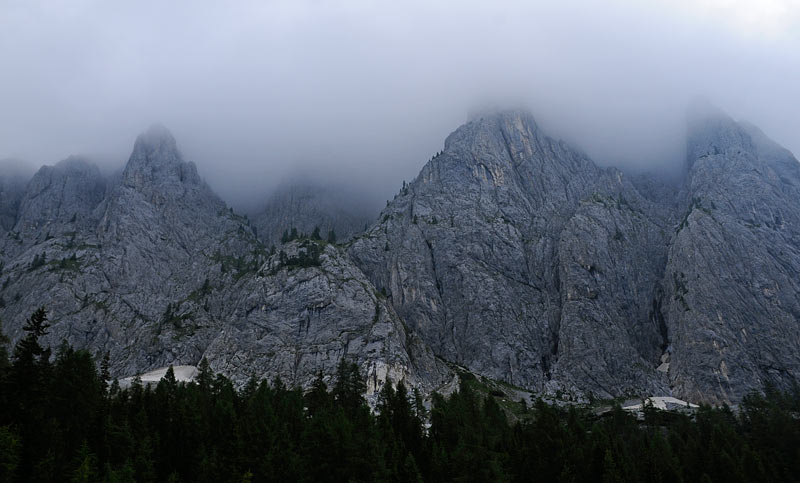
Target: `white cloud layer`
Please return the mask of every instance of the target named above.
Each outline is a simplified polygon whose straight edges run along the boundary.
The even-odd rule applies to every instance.
[[[172,130],[187,157],[196,161],[208,181],[229,199],[267,189],[296,169],[327,173],[383,194],[413,176],[447,136],[475,106],[521,104],[531,108],[545,128],[580,145],[600,163],[666,169],[680,161],[684,106],[691,97],[703,94],[735,117],[749,120],[797,154],[800,150],[800,28],[800,6],[797,0],[705,0],[596,2],[585,0],[554,2],[508,1],[264,1],[242,2],[178,1],[60,1],[2,0],[0,8],[0,157],[22,157],[38,163],[53,163],[73,153],[86,153],[120,166],[126,160],[135,135],[157,120]]]

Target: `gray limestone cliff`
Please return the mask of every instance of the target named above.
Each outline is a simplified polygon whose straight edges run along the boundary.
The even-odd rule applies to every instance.
[[[652,314],[667,245],[663,214],[642,197],[620,171],[598,168],[583,154],[543,134],[528,113],[511,111],[473,119],[448,137],[443,151],[427,164],[419,175],[384,211],[379,222],[350,245],[349,253],[376,285],[386,290],[398,312],[441,356],[481,374],[540,391],[552,389],[615,395],[629,391],[662,389],[666,384],[656,370],[664,341],[658,316]]]
[[[30,179],[30,176],[19,162],[11,159],[0,160],[0,236],[5,237],[10,230],[12,230],[16,222],[20,202],[25,193],[25,189],[27,184]],[[4,244],[0,239],[0,250]]]
[[[343,357],[356,361],[368,379],[368,391],[376,392],[387,377],[395,381],[402,380],[429,393],[452,378],[448,370],[416,335],[408,330],[389,304],[340,248],[322,241],[303,239],[285,245],[261,266],[255,276],[243,278],[231,286],[224,302],[223,317],[231,322],[210,345],[205,354],[212,362],[213,369],[242,378],[246,376],[262,377],[266,374],[280,377],[289,384],[307,388],[319,372],[330,376]]]
[[[794,157],[755,128],[706,105],[690,115],[684,178],[676,185],[595,165],[585,154],[545,134],[526,111],[480,113],[445,139],[445,146],[387,206],[368,230],[334,191],[299,186],[279,191],[252,222],[229,209],[201,179],[194,164],[184,160],[169,132],[157,125],[139,137],[121,177],[107,179],[91,164],[76,157],[40,170],[29,182],[0,176],[0,316],[11,339],[19,339],[24,320],[37,306],[46,305],[54,323],[47,341],[54,345],[63,340],[96,353],[110,352],[114,375],[127,376],[172,364],[195,365],[205,356],[214,368],[243,385],[250,377],[278,378],[305,388],[320,371],[329,378],[342,356],[357,361],[369,380],[370,391],[378,390],[385,379],[402,379],[429,392],[453,380],[452,363],[475,373],[532,390],[566,397],[673,396],[693,402],[736,403],[748,392],[772,384],[785,389],[800,378],[800,165]],[[319,225],[323,240],[302,237],[268,249],[289,228],[308,234]],[[355,233],[346,243],[330,244],[323,239],[334,228],[340,241]]]
[[[687,153],[688,170],[665,273],[665,314],[671,341],[669,375],[676,392],[685,398],[715,402],[735,402],[750,390],[761,390],[767,383],[786,388],[800,378],[800,208],[800,165],[791,153],[779,147],[756,128],[733,120],[723,113],[711,111],[694,115],[691,122]]]
[[[388,376],[430,389],[449,378],[449,371],[414,334],[406,331],[396,314],[345,255],[332,246],[325,247],[317,265],[290,270],[275,267],[282,255],[266,251],[245,219],[233,213],[198,176],[195,164],[184,161],[172,135],[157,125],[139,137],[120,180],[108,183],[94,166],[76,158],[40,170],[29,184],[21,201],[14,229],[18,236],[7,240],[0,282],[0,316],[11,339],[20,338],[23,321],[34,308],[45,305],[53,323],[46,341],[55,346],[62,340],[95,353],[110,352],[113,375],[125,376],[172,364],[196,364],[205,356],[215,368],[242,384],[251,376],[270,378],[278,376],[301,386],[308,385],[320,370],[330,375],[342,356],[358,361],[376,390]]]
[[[794,157],[753,128],[732,122],[726,115],[707,109],[692,118],[687,148],[688,173],[680,192],[651,178],[629,178],[617,170],[597,167],[586,156],[543,134],[528,113],[509,111],[474,118],[448,137],[444,148],[381,214],[381,220],[349,245],[349,253],[377,287],[386,290],[397,312],[439,355],[479,373],[539,391],[616,396],[645,393],[669,394],[695,401],[732,402],[770,382],[785,388],[800,375],[798,364],[798,269],[800,194],[800,167]]]

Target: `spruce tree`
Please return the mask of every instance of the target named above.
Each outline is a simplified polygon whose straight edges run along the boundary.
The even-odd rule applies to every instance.
[[[111,380],[110,369],[110,352],[106,351],[101,361],[100,374],[100,379],[104,392],[107,391],[109,384]]]
[[[196,378],[197,383],[202,392],[207,392],[211,387],[214,378],[214,374],[207,359],[203,357],[198,366],[198,374]]]
[[[339,406],[343,408],[348,414],[352,414],[360,409],[364,403],[363,395],[366,391],[366,383],[361,375],[357,364],[353,362],[349,362],[343,357],[340,361],[337,367],[337,379],[332,392],[335,399]]]
[[[50,381],[51,366],[49,361],[51,351],[40,346],[39,339],[46,334],[49,326],[45,309],[41,307],[33,313],[23,327],[26,334],[17,344],[14,350],[13,363],[9,371],[8,381],[10,385],[9,397],[11,418],[20,426],[20,435],[23,442],[18,473],[21,479],[49,478],[53,462],[47,458],[48,449],[52,442],[51,433],[53,429],[47,425],[47,392]]]

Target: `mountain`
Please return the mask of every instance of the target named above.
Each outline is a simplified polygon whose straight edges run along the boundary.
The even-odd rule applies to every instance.
[[[222,319],[230,321],[205,351],[215,370],[234,375],[239,379],[246,377],[280,376],[283,380],[294,385],[306,386],[320,373],[331,375],[342,357],[347,357],[357,362],[368,379],[368,392],[377,392],[388,377],[395,381],[403,380],[428,392],[450,381],[452,377],[449,370],[417,336],[406,328],[384,296],[374,288],[341,248],[324,242],[306,238],[285,244],[262,265],[254,276],[243,277],[225,292]]]
[[[120,180],[106,181],[94,165],[78,159],[66,160],[53,167],[42,167],[27,186],[11,236],[5,245],[0,314],[12,339],[20,338],[23,321],[34,307],[47,306],[53,324],[47,341],[54,346],[63,340],[96,353],[109,352],[114,375],[127,376],[171,364],[195,365],[206,356],[213,367],[242,384],[251,376],[281,378],[307,387],[321,370],[330,375],[343,355],[357,361],[372,376],[374,389],[388,376],[430,386],[433,382],[444,381],[450,373],[419,340],[405,330],[401,321],[355,266],[337,248],[322,241],[298,241],[276,253],[269,253],[256,237],[248,222],[228,208],[201,179],[194,164],[184,161],[170,132],[156,125],[138,138]],[[305,262],[311,252],[317,255],[312,264]],[[304,262],[294,266],[299,256]]]
[[[105,195],[106,183],[98,168],[87,160],[77,157],[71,157],[53,166],[43,166],[30,180],[20,202],[13,231],[22,243],[18,246],[27,248],[58,236],[88,228],[93,224],[93,212]]]
[[[8,231],[12,229],[16,221],[17,213],[21,199],[24,194],[26,186],[31,177],[25,164],[17,160],[11,159],[0,160],[0,235],[5,236]],[[2,244],[0,241],[0,248]]]
[[[748,124],[735,122],[722,112],[706,108],[691,119],[687,153],[687,175],[680,197],[680,205],[669,249],[664,284],[665,291],[664,308],[671,344],[669,375],[677,393],[696,400],[736,401],[749,391],[762,389],[766,382],[784,388],[797,381],[800,371],[800,166],[791,153],[771,141],[758,129]]]
[[[251,377],[279,378],[306,388],[320,372],[328,379],[343,356],[356,361],[369,379],[369,392],[378,391],[386,379],[401,379],[428,392],[453,384],[454,372],[467,371],[535,392],[573,400],[646,395],[712,403],[738,403],[746,393],[771,385],[787,389],[800,377],[800,174],[799,161],[752,125],[737,122],[713,107],[700,106],[690,116],[683,178],[678,185],[594,164],[587,155],[544,133],[529,113],[515,110],[483,113],[457,129],[411,183],[406,185],[365,231],[349,194],[308,184],[280,189],[251,221],[233,212],[202,180],[194,164],[184,160],[171,133],[156,125],[138,138],[122,175],[108,180],[88,161],[76,157],[42,169],[26,184],[1,178],[0,205],[6,232],[0,244],[0,316],[12,340],[20,339],[22,322],[33,309],[45,304],[54,323],[47,341],[54,345],[63,340],[96,353],[109,352],[114,375],[124,377],[170,365],[197,365],[202,358],[242,386]],[[335,229],[339,244],[326,241],[326,230]],[[300,234],[281,241],[283,232],[294,227]],[[321,238],[308,236],[319,225]]]
[[[666,221],[662,212],[641,196],[620,171],[596,167],[584,154],[543,134],[529,114],[511,110],[471,120],[448,137],[443,151],[427,164],[417,178],[381,213],[381,221],[349,246],[350,255],[378,287],[385,288],[399,314],[444,358],[463,365],[472,371],[539,391],[554,390],[590,391],[607,396],[638,390],[666,392],[667,383],[656,370],[664,341],[658,318],[652,313],[666,253]]]
[[[293,227],[300,233],[310,234],[318,227],[322,238],[326,238],[332,229],[337,240],[346,240],[356,233],[363,231],[366,226],[374,221],[376,215],[368,209],[369,204],[364,202],[358,194],[351,193],[344,188],[306,182],[297,182],[279,187],[268,199],[261,208],[253,214],[252,219],[260,239],[267,245],[279,245],[284,232],[290,233]]]
[[[596,167],[585,155],[544,134],[527,112],[505,111],[473,119],[448,137],[444,148],[380,215],[380,221],[350,244],[349,253],[376,286],[386,290],[397,312],[441,357],[467,367],[471,371],[539,391],[615,397],[640,393],[668,394],[695,401],[733,402],[769,381],[784,388],[800,375],[798,363],[798,255],[797,217],[800,212],[800,166],[795,158],[749,126],[741,125],[718,113],[696,115],[691,123],[687,149],[688,172],[679,194],[655,180],[630,179],[617,169]]]

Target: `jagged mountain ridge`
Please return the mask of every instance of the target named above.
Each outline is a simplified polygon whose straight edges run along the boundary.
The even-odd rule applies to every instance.
[[[15,224],[3,240],[2,317],[15,339],[26,312],[43,301],[59,321],[50,340],[64,338],[78,346],[111,353],[116,375],[128,375],[169,364],[195,364],[205,355],[217,369],[243,382],[249,376],[280,377],[305,386],[320,369],[329,374],[340,356],[353,357],[370,375],[374,391],[385,377],[402,378],[431,390],[452,377],[441,358],[476,373],[542,392],[605,396],[633,394],[672,395],[692,401],[733,402],[767,382],[787,386],[798,377],[798,303],[800,176],[797,160],[757,130],[713,110],[696,115],[689,129],[685,179],[678,190],[646,177],[631,178],[616,169],[598,167],[586,155],[546,135],[526,111],[504,111],[476,117],[448,137],[443,148],[383,211],[375,224],[342,247],[308,239],[293,241],[269,253],[246,220],[232,213],[200,179],[194,166],[183,161],[170,134],[158,127],[140,137],[120,181],[98,180],[90,167],[56,170],[66,181],[46,185],[33,203],[20,202]],[[298,196],[290,211],[313,220],[316,211]],[[294,264],[312,250],[319,254],[315,264]],[[88,186],[86,197],[65,196],[75,186]]]
[[[800,216],[800,165],[791,153],[777,145],[751,125],[735,122],[722,112],[712,110],[692,120],[687,161],[688,171],[680,198],[678,226],[671,242],[665,276],[665,315],[673,343],[669,373],[677,392],[700,400],[712,387],[718,401],[736,401],[749,391],[762,389],[767,382],[785,388],[796,382],[800,373]]]
[[[381,220],[349,246],[350,254],[377,286],[387,290],[398,313],[441,355],[479,373],[540,391],[564,390],[607,397],[642,392],[672,394],[695,401],[736,402],[749,390],[760,390],[766,381],[785,387],[800,375],[797,365],[798,244],[795,217],[800,210],[800,166],[792,155],[758,133],[720,113],[707,112],[694,117],[687,145],[687,173],[683,189],[671,200],[669,187],[641,194],[637,185],[646,188],[655,182],[632,181],[614,168],[599,168],[580,153],[543,134],[528,113],[511,111],[473,119],[448,137],[443,152],[425,166],[419,176],[381,214]],[[696,226],[699,199],[709,196],[735,198],[726,211],[736,229],[718,230]],[[696,254],[716,257],[716,266],[700,274]],[[746,232],[748,225],[774,230],[770,234]],[[765,315],[763,298],[778,297]],[[759,334],[747,340],[745,327]],[[751,220],[759,212],[764,221]]]
[[[170,364],[197,364],[205,355],[213,367],[242,384],[251,376],[277,377],[307,387],[320,370],[332,374],[339,359],[346,356],[358,362],[372,378],[371,390],[378,389],[385,378],[404,379],[429,390],[449,377],[448,371],[413,334],[406,333],[399,318],[340,250],[321,241],[307,241],[313,248],[283,247],[281,253],[269,253],[256,237],[248,221],[232,212],[198,176],[195,165],[184,161],[170,132],[156,125],[138,138],[121,178],[107,186],[94,165],[72,158],[53,167],[44,167],[30,180],[13,228],[4,239],[0,313],[11,339],[19,339],[24,319],[34,307],[46,306],[54,323],[46,341],[55,346],[62,340],[94,352],[110,352],[113,374],[126,376]],[[284,262],[300,252],[306,253],[321,244],[325,250],[312,265],[296,267]],[[263,312],[277,304],[276,311]]]
[[[449,136],[443,152],[424,167],[420,175],[383,211],[381,221],[350,246],[350,254],[375,283],[388,291],[399,314],[432,345],[436,352],[479,373],[541,391],[555,389],[589,390],[608,395],[636,389],[663,392],[666,387],[655,370],[662,343],[659,325],[649,318],[662,254],[667,241],[659,237],[665,221],[618,170],[597,168],[585,155],[543,134],[528,113],[512,111],[474,119]],[[626,260],[626,272],[614,274],[609,266]]]

